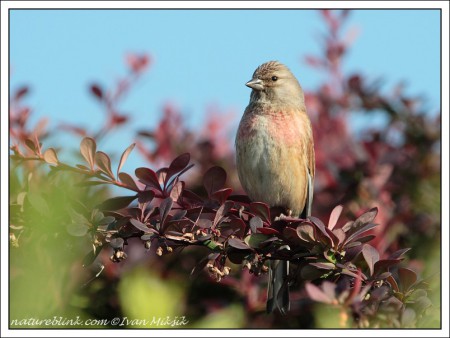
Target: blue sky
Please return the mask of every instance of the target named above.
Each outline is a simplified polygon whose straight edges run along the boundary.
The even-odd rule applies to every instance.
[[[121,105],[122,110],[132,113],[133,123],[104,141],[103,150],[124,149],[132,142],[135,130],[153,126],[159,119],[164,102],[173,102],[182,110],[189,125],[193,128],[202,124],[207,107],[214,105],[224,112],[232,111],[236,113],[233,123],[237,126],[241,113],[247,104],[250,92],[244,85],[258,65],[274,58],[288,65],[298,78],[305,90],[314,90],[321,82],[323,75],[303,64],[303,57],[308,54],[318,54],[320,49],[320,33],[324,31],[324,24],[319,13],[313,10],[13,10],[10,14],[10,33],[11,89],[27,84],[32,91],[26,101],[34,108],[34,120],[47,115],[53,127],[62,122],[76,123],[89,127],[101,122],[104,116],[98,104],[88,92],[88,85],[94,81],[108,87],[126,73],[124,54],[128,52],[147,52],[154,58],[151,68]],[[440,92],[440,14],[438,10],[353,10],[344,30],[355,26],[360,32],[344,62],[344,71],[359,71],[371,79],[383,77],[387,91],[400,81],[407,83],[407,93],[421,95],[427,98],[430,115],[439,112]],[[59,134],[60,145],[77,140],[71,136]],[[134,167],[142,165],[142,160],[136,155],[130,158]]]

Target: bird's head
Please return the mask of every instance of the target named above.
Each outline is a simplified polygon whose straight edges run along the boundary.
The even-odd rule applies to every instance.
[[[289,69],[284,65],[276,61],[270,61],[259,66],[255,71],[251,80],[246,83],[246,86],[250,87],[252,90],[250,102],[257,103],[268,103],[281,106],[285,105],[292,106],[299,106],[304,107],[304,97],[302,89],[298,81]]]

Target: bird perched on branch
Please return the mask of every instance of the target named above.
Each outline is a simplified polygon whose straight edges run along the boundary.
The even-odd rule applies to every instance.
[[[296,78],[286,66],[276,61],[270,61],[259,66],[255,71],[252,78],[246,85],[252,89],[249,103],[241,119],[235,142],[237,166],[240,182],[251,200],[264,202],[274,207],[284,207],[291,216],[303,218],[310,216],[313,193],[313,185],[315,166],[315,161],[312,128],[306,110],[302,88]],[[289,272],[289,262],[273,260],[270,265],[268,290],[267,311],[271,312],[277,307],[281,313],[286,313],[290,308],[288,284],[286,279]]]

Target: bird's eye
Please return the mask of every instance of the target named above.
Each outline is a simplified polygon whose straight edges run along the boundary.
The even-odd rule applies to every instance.
[[[272,81],[277,81],[278,79],[278,77],[276,76],[272,76],[271,80],[272,78]]]

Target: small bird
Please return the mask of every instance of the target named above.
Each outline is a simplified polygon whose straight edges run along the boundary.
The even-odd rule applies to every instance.
[[[305,218],[310,216],[313,193],[313,184],[315,169],[314,144],[311,123],[306,111],[303,91],[298,81],[286,66],[276,61],[270,61],[259,66],[255,71],[251,80],[245,84],[252,89],[249,103],[240,122],[235,141],[236,153],[236,161],[239,178],[242,186],[251,200],[264,202],[273,207],[283,207],[290,216]],[[270,265],[268,291],[267,312],[272,312],[277,308],[282,314],[290,310],[289,290],[286,278],[289,273],[289,261],[273,260]]]

